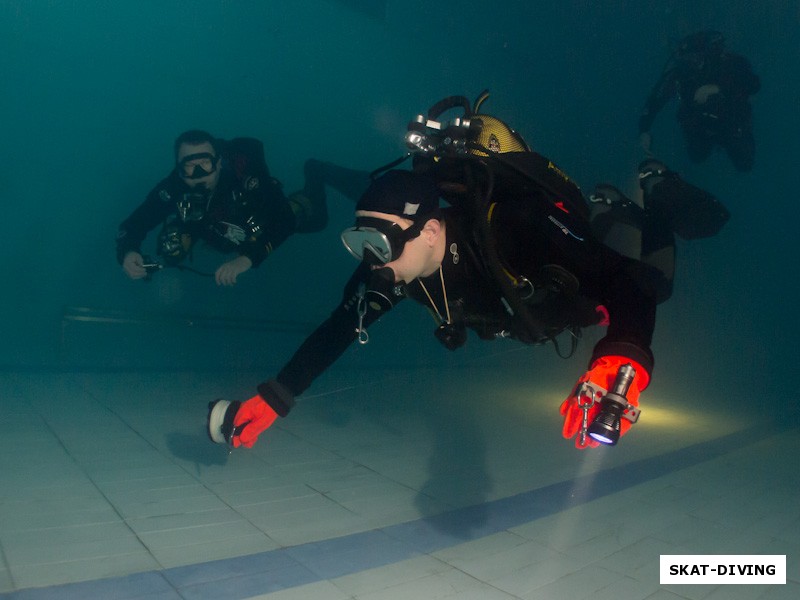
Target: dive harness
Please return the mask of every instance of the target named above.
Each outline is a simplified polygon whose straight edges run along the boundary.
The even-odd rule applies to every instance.
[[[495,237],[491,232],[492,214],[496,203],[491,201],[495,183],[494,172],[485,161],[490,160],[503,165],[541,189],[549,202],[558,208],[558,192],[545,181],[535,180],[517,164],[477,141],[483,126],[478,112],[481,105],[489,96],[488,90],[483,90],[472,107],[464,96],[450,96],[433,105],[426,115],[419,114],[408,125],[405,141],[409,151],[404,155],[372,172],[369,177],[373,180],[382,173],[399,165],[411,157],[430,158],[435,164],[445,158],[456,157],[484,172],[485,190],[481,193],[475,180],[471,182],[474,193],[468,195],[468,214],[473,215],[472,228],[477,240],[482,263],[498,286],[507,312],[522,323],[530,343],[540,344],[552,341],[559,356],[566,359],[574,353],[580,336],[580,327],[573,325],[559,327],[557,331],[532,312],[529,302],[538,291],[527,277],[515,275],[503,262],[499,254]],[[570,348],[567,354],[562,353],[556,336],[566,330],[570,335]],[[463,108],[464,115],[447,122],[437,120],[445,112],[454,108]],[[514,141],[530,152],[529,145],[512,129],[508,127],[508,135],[513,136]],[[502,331],[497,337],[505,337],[508,332]]]

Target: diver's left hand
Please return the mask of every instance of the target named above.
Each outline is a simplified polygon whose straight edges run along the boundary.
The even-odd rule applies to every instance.
[[[271,426],[278,416],[275,411],[259,394],[242,403],[234,418],[234,427],[230,443],[235,447],[244,446],[249,449],[255,444],[260,434]]]
[[[217,285],[232,286],[236,284],[237,276],[252,268],[252,261],[247,257],[242,255],[221,265],[215,272],[215,280]]]
[[[637,407],[640,393],[647,387],[650,377],[648,372],[635,360],[623,356],[610,355],[597,358],[586,373],[579,379],[570,396],[563,401],[560,407],[560,413],[564,418],[562,433],[564,438],[569,439],[576,436],[575,445],[578,449],[595,448],[601,444],[585,435],[583,426],[591,424],[601,410],[600,400],[607,392],[612,390],[619,369],[626,364],[631,364],[636,372],[634,379],[628,390],[626,399],[632,406]],[[632,422],[623,418],[620,422],[620,435],[625,435],[630,428]],[[586,422],[584,423],[584,412],[586,412]]]

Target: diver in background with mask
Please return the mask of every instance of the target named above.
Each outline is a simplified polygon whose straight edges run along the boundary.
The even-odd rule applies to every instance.
[[[178,266],[190,253],[197,240],[201,239],[222,253],[238,253],[237,257],[225,262],[216,269],[214,275],[217,285],[234,285],[239,275],[258,265],[293,233],[315,232],[324,229],[328,219],[324,187],[318,174],[324,164],[313,160],[305,164],[306,187],[286,198],[279,181],[271,176],[264,157],[263,143],[253,138],[238,138],[228,141],[215,138],[205,131],[191,130],[179,135],[174,144],[175,166],[171,173],[154,187],[140,206],[120,225],[117,240],[117,259],[130,279],[144,279],[152,267]],[[157,243],[159,264],[146,264],[139,248],[149,232],[162,224]]]

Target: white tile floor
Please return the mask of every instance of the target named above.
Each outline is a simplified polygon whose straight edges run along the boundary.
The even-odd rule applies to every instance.
[[[800,494],[796,464],[800,443],[797,429],[760,429],[756,440],[730,434],[745,427],[726,413],[693,409],[692,419],[680,419],[689,407],[652,397],[635,429],[617,448],[581,453],[560,438],[557,406],[565,390],[546,386],[513,352],[508,359],[509,374],[472,365],[412,372],[334,370],[323,378],[290,416],[268,432],[253,450],[227,453],[207,440],[203,431],[206,401],[222,395],[244,398],[264,373],[5,373],[0,376],[0,551],[0,596],[14,598],[260,598],[272,600],[539,599],[792,599],[800,597]],[[658,567],[660,554],[787,554],[786,586],[659,586]],[[269,559],[272,571],[248,566]]]

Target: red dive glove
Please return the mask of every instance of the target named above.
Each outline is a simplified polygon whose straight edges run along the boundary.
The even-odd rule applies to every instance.
[[[233,431],[230,442],[235,449],[241,445],[250,448],[254,445],[259,435],[273,424],[278,415],[272,408],[259,394],[242,403],[235,415],[233,423]]]
[[[597,358],[592,364],[590,369],[578,381],[571,395],[560,405],[560,414],[564,416],[563,437],[569,439],[577,435],[575,446],[580,449],[599,446],[600,444],[586,435],[585,427],[592,423],[601,410],[600,399],[613,389],[617,375],[621,367],[630,364],[635,371],[635,375],[625,395],[628,404],[638,408],[638,399],[641,391],[645,389],[649,382],[649,373],[636,361],[624,356],[609,355]],[[620,421],[620,435],[626,434],[633,422],[623,417]],[[638,411],[625,411],[625,414],[635,412],[634,417],[638,417]]]
[[[288,389],[276,380],[270,380],[258,385],[258,394],[244,402],[224,400],[220,399],[210,403],[207,421],[207,431],[210,439],[216,443],[229,445],[235,448],[242,446],[249,448],[254,445],[259,435],[273,424],[278,416],[285,417],[294,405],[294,397]]]

